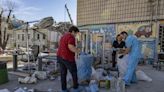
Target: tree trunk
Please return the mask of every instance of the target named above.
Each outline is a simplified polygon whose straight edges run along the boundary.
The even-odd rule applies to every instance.
[[[9,34],[6,33],[7,29],[8,28],[5,28],[3,38],[3,42],[1,46],[1,47],[3,50],[4,51],[6,49],[7,43],[9,39]],[[6,36],[7,36],[7,37],[6,38]]]
[[[7,30],[8,28],[5,28],[3,34],[2,31],[2,21],[3,23],[2,19],[3,11],[2,9],[0,16],[0,46],[2,50],[2,54],[6,48],[8,40],[9,40],[9,33],[8,35]],[[10,10],[7,18],[6,23],[8,26],[9,27],[9,22],[12,10]]]
[[[3,11],[2,9],[0,16],[0,48],[2,45],[2,37],[1,39],[2,35],[2,17]]]

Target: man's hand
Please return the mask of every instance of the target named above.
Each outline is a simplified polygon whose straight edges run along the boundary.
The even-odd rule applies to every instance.
[[[125,49],[121,49],[121,50],[117,52],[120,54],[125,55],[129,53],[131,49],[129,48],[123,48]]]
[[[131,49],[130,48],[126,48],[123,54],[124,55],[128,54],[129,53]]]
[[[68,44],[68,46],[69,50],[75,53],[78,53],[79,54],[81,50],[80,49],[75,47],[74,45],[70,44]]]
[[[119,55],[120,54],[121,54],[125,52],[125,49],[121,48],[118,50]]]
[[[77,48],[77,52],[75,53],[79,54],[81,51],[81,49],[79,48]]]

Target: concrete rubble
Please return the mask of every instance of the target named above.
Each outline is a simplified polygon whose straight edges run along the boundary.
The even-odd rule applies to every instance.
[[[37,83],[37,79],[43,80],[47,79],[47,73],[42,71],[36,71],[31,75],[33,76],[28,76],[24,78],[18,78],[18,82],[21,83],[29,84],[33,84]]]
[[[1,92],[11,92],[7,89],[3,89],[1,90],[0,91]]]

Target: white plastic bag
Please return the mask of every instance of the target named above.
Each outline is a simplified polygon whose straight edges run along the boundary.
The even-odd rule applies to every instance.
[[[47,73],[43,71],[35,71],[32,76],[33,76],[39,79],[44,80],[47,78]]]
[[[26,92],[24,89],[20,88],[15,91],[13,92]]]
[[[97,80],[97,81],[101,80],[105,80],[106,78],[107,77],[102,74],[107,74],[107,72],[102,68],[97,69],[95,70],[92,66],[92,70],[91,79],[93,80]]]
[[[72,80],[72,77],[70,72],[68,70],[67,72],[67,81]]]
[[[92,75],[96,74],[96,69],[95,71],[94,67],[92,67]]]
[[[117,63],[119,71],[120,77],[121,78],[123,78],[127,70],[128,64],[128,57],[130,56],[126,55],[121,59],[117,58]],[[151,82],[153,80],[151,78],[146,75],[143,71],[139,70],[137,70],[136,73],[137,79],[139,80]],[[118,56],[119,58],[119,55]]]
[[[91,80],[97,80],[96,74],[96,70],[92,67],[92,69]]]
[[[129,55],[125,55],[122,59],[118,58],[117,59],[117,63],[120,77],[123,78],[127,69],[128,65],[128,59]],[[118,56],[119,58],[119,55]]]
[[[137,70],[136,73],[137,79],[140,80],[150,82],[152,81],[152,79],[146,75],[143,71],[139,70]]]
[[[72,77],[70,72],[68,70],[67,77],[67,82],[68,88],[72,87],[73,83],[72,85]]]
[[[33,77],[35,76],[30,77],[28,76],[24,78],[18,78],[18,82],[21,83],[30,84],[37,83],[37,78]]]

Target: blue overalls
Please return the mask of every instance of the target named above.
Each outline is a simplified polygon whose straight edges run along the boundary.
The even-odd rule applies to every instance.
[[[137,82],[136,73],[136,71],[135,71],[137,67],[139,60],[141,56],[141,46],[140,42],[137,38],[136,36],[132,35],[131,35],[127,37],[125,41],[127,49],[128,48],[130,48],[130,52],[128,53],[129,55],[128,61],[128,65],[127,70],[125,74],[124,79],[126,85],[130,85],[130,83],[135,82]]]

